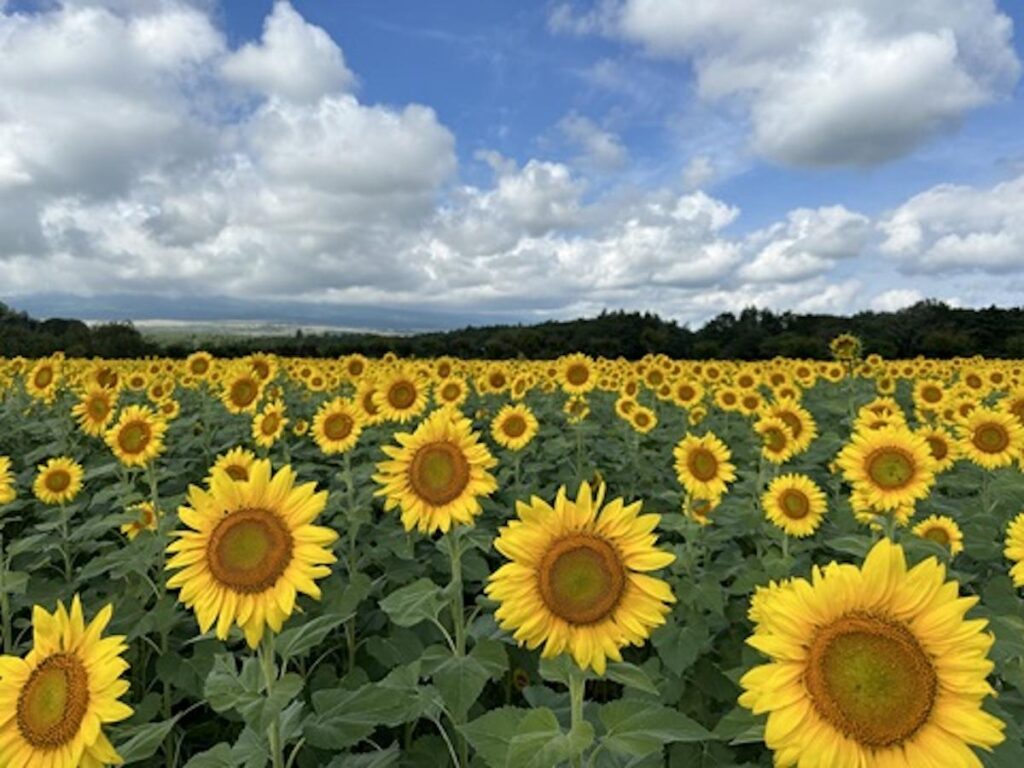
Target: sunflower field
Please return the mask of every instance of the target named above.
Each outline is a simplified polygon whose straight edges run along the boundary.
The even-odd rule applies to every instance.
[[[843,335],[832,342],[832,362],[780,359],[765,362],[589,359],[493,361],[379,359],[216,358],[202,351],[181,360],[0,359],[0,768],[64,768],[127,765],[199,768],[590,767],[751,766],[943,768],[1022,765],[1024,750],[1024,362],[980,359],[890,361],[862,355],[859,339]]]

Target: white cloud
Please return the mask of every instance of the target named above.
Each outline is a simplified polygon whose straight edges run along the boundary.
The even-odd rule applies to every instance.
[[[602,1],[594,10],[576,15],[566,4],[555,7],[550,26],[554,31],[613,35],[639,44],[652,54],[692,61],[700,95],[707,100],[735,99],[746,105],[751,117],[754,149],[774,161],[797,166],[873,165],[906,153],[937,134],[955,128],[967,111],[1010,94],[1021,69],[1011,41],[1012,23],[991,0],[908,0],[895,6],[887,0],[846,0],[826,4],[818,0],[797,0],[768,4],[755,0],[672,2],[661,0],[623,0],[617,5]]]
[[[249,43],[230,55],[222,65],[223,74],[230,81],[264,94],[304,102],[314,101],[324,95],[349,89],[355,84],[355,77],[347,67],[341,50],[324,30],[305,21],[286,0],[277,0],[271,14],[266,18],[261,43]]]
[[[682,180],[684,187],[691,190],[700,188],[704,186],[714,179],[716,172],[713,162],[707,155],[698,155],[690,160],[684,169],[682,176]]]
[[[754,283],[769,282],[792,282],[820,275],[832,268],[837,260],[854,258],[862,253],[872,232],[868,217],[850,211],[840,205],[816,209],[797,209],[787,214],[787,220],[755,233],[748,238],[748,246],[756,256],[741,269],[741,277]]]
[[[1024,175],[988,188],[944,184],[937,186],[915,196],[882,218],[878,226],[884,235],[881,250],[894,257],[906,271],[936,274],[967,271],[1002,273],[1024,270]]]
[[[620,168],[625,164],[628,158],[628,153],[617,135],[603,129],[587,117],[571,112],[559,121],[558,128],[567,140],[576,146],[583,153],[578,160],[581,165],[601,171],[608,171]]]
[[[907,307],[911,306],[925,298],[917,289],[893,289],[884,292],[875,297],[870,304],[870,308],[876,311],[885,312],[894,312]]]

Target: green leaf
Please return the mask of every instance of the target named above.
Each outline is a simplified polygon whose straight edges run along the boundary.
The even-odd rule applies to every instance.
[[[304,654],[322,643],[332,631],[345,622],[350,616],[325,615],[313,619],[300,626],[283,631],[275,640],[275,650],[284,662]]]
[[[491,673],[476,659],[471,656],[455,656],[440,646],[433,646],[425,651],[423,659],[425,667],[431,668],[431,676],[448,710],[462,719],[480,695]]]
[[[644,671],[634,665],[623,662],[614,662],[607,665],[606,673],[610,679],[623,685],[657,696],[660,692]]]
[[[571,734],[563,733],[555,715],[549,708],[531,710],[520,720],[510,741],[506,757],[506,768],[549,768],[580,754],[593,742],[594,734],[593,727],[587,722],[582,723],[576,732]]]
[[[116,747],[125,764],[146,760],[154,755],[177,722],[178,717],[174,717],[160,722],[146,724],[135,729],[130,737]]]
[[[427,578],[422,578],[393,592],[380,601],[380,606],[388,615],[392,622],[399,626],[410,627],[425,621],[433,621],[446,602],[443,597],[441,588]]]
[[[460,730],[478,755],[492,768],[502,768],[506,766],[509,746],[520,722],[528,710],[511,707],[503,707],[491,711],[467,724],[461,726]]]
[[[386,748],[367,753],[339,755],[327,765],[327,768],[390,768],[397,765],[401,756],[401,752],[395,743]]]
[[[185,764],[184,768],[234,768],[240,764],[234,757],[230,745],[223,743],[219,743],[211,748],[195,755]]]
[[[737,706],[720,720],[713,731],[714,736],[727,742],[731,745],[737,745],[763,742],[764,730],[764,717],[755,716],[752,712],[744,707]]]
[[[672,742],[687,742],[707,740],[712,736],[703,726],[674,709],[644,701],[629,699],[612,702],[600,708],[599,717],[607,731],[601,742],[607,748],[624,755],[641,756],[660,750],[663,745]]]

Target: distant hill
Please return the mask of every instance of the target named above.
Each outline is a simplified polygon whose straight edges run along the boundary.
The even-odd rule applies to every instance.
[[[850,317],[772,312],[751,308],[737,314],[722,313],[695,331],[651,313],[604,312],[593,318],[525,325],[497,325],[400,336],[355,332],[296,332],[290,335],[248,335],[184,332],[162,337],[160,341],[144,338],[130,322],[89,326],[77,320],[35,320],[0,303],[0,355],[41,356],[60,349],[74,356],[135,357],[155,353],[179,358],[200,347],[227,358],[261,350],[283,355],[333,357],[356,352],[376,357],[390,351],[403,356],[424,357],[446,355],[468,358],[551,358],[575,351],[607,357],[638,358],[648,353],[663,353],[676,358],[733,358],[753,360],[779,356],[827,359],[829,339],[842,332],[853,332],[863,339],[866,352],[877,352],[888,358],[972,356],[1024,358],[1024,308],[960,309],[929,299],[897,312],[862,312]]]

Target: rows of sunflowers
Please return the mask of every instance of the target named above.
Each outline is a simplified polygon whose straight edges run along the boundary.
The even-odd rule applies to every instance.
[[[194,768],[452,766],[850,766],[936,767],[1020,765],[1024,752],[1024,496],[1024,361],[864,359],[857,338],[834,339],[832,361],[678,361],[655,355],[633,362],[572,355],[556,360],[283,359],[261,354],[228,361],[202,352],[177,360],[0,359],[0,768],[64,768],[130,764]]]

